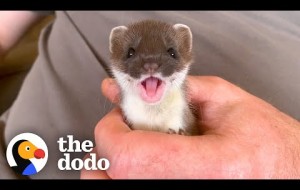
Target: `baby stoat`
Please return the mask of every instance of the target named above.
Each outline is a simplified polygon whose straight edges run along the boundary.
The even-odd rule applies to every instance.
[[[132,129],[161,131],[161,132],[182,134],[189,135],[194,135],[198,133],[195,123],[195,118],[186,99],[185,83],[185,79],[192,61],[192,34],[190,28],[183,24],[179,24],[171,25],[164,22],[152,20],[144,20],[125,26],[119,26],[112,29],[109,40],[109,48],[111,55],[111,71],[121,89],[121,101],[120,106],[127,121]]]

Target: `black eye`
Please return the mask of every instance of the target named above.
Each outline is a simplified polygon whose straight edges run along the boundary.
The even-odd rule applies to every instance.
[[[172,48],[170,48],[166,51],[170,54],[169,55],[175,59],[177,58],[177,55],[176,51]]]
[[[25,148],[26,151],[29,151],[30,149],[29,145],[28,147],[27,145]]]
[[[133,48],[129,48],[127,55],[127,59],[128,58],[132,57],[135,53],[135,50]]]

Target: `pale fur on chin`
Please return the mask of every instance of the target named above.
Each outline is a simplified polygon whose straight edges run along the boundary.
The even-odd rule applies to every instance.
[[[170,77],[163,77],[159,74],[154,75],[154,76],[164,80],[166,83],[165,91],[161,99],[158,103],[152,105],[145,102],[140,98],[137,87],[140,81],[148,76],[142,76],[141,79],[135,79],[131,77],[127,74],[121,71],[116,68],[112,70],[115,77],[121,89],[122,93],[122,100],[120,105],[124,115],[127,120],[133,129],[148,130],[152,130],[164,132],[168,132],[170,128],[171,129],[178,133],[180,128],[184,130],[193,123],[193,117],[191,111],[185,98],[185,93],[182,87],[186,76],[188,71],[188,67],[180,72],[173,73]]]

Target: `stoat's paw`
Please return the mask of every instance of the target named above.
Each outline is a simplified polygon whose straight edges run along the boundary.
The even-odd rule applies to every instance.
[[[177,134],[177,132],[173,129],[169,128],[167,132],[169,134]]]
[[[185,135],[189,135],[186,131],[180,128],[178,132],[177,132],[173,129],[169,128],[167,133],[170,134],[174,134]]]
[[[180,128],[178,134],[181,135],[188,135],[186,131]]]

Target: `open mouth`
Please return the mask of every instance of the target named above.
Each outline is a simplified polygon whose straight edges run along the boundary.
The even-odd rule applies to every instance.
[[[142,81],[139,85],[139,88],[141,97],[145,102],[150,103],[154,103],[158,102],[161,98],[163,94],[165,87],[165,81],[164,83],[161,79],[154,77],[151,76]]]

